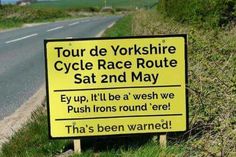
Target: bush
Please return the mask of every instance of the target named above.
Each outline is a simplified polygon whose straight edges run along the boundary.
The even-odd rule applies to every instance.
[[[193,23],[199,25],[210,28],[221,27],[233,22],[236,22],[236,0],[160,0],[157,7],[160,12],[167,16],[172,17],[179,22]]]

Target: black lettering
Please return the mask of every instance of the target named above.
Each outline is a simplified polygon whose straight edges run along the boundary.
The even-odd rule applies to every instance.
[[[62,71],[64,69],[61,67],[58,66],[60,65],[64,63],[62,61],[58,61],[54,64],[54,68],[58,71]],[[59,65],[58,65],[58,64],[59,64]]]
[[[82,83],[81,74],[75,74],[74,79],[75,77],[75,79],[74,83],[78,84]]]
[[[64,48],[62,47],[56,47],[53,49],[57,50],[58,57],[59,59],[61,55],[60,54],[61,51],[60,50]]]
[[[168,51],[170,54],[174,54],[176,51],[176,47],[172,46],[171,45],[168,49]]]
[[[111,47],[114,52],[115,57],[117,54],[117,52],[120,46],[118,46],[120,45],[116,46],[116,48],[112,45]]]
[[[106,75],[102,75],[101,78],[101,80],[102,78],[101,83],[108,83],[108,76]]]

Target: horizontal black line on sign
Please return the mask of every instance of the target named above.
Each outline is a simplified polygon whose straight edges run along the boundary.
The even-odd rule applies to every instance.
[[[82,118],[67,118],[59,119],[55,119],[55,121],[61,121],[76,120],[82,120],[97,119],[110,119],[121,118],[125,118],[140,117],[153,117],[168,116],[181,116],[184,114],[160,114],[158,115],[139,115],[123,116],[119,116],[103,117],[98,117]]]
[[[79,89],[66,89],[54,90],[54,92],[62,92],[77,91],[82,91],[97,90],[110,90],[123,89],[127,89],[142,88],[158,88],[173,87],[181,87],[181,85],[160,85],[156,86],[137,86],[121,87],[117,87],[101,88],[95,88]]]

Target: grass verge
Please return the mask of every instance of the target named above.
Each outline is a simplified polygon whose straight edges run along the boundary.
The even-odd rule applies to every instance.
[[[189,152],[191,152],[191,156],[235,156],[236,150],[236,136],[235,127],[236,121],[235,117],[236,109],[236,46],[236,27],[232,26],[225,29],[219,28],[211,29],[199,28],[192,25],[179,23],[156,12],[150,12],[142,11],[135,14],[133,21],[133,35],[147,35],[170,34],[188,34],[188,69],[189,83],[188,87],[189,93],[190,130],[186,134],[190,135],[187,141]]]
[[[22,128],[17,132],[14,135],[7,143],[3,144],[1,154],[0,152],[0,157],[20,157],[33,156],[31,157],[38,156],[52,156],[56,154],[58,154],[64,151],[70,144],[69,140],[49,140],[48,137],[48,132],[47,117],[45,109],[41,108],[40,108],[34,112],[30,121]]]
[[[14,27],[18,27],[25,23],[42,22],[53,21],[51,20],[67,18],[71,17],[69,13],[63,10],[56,9],[50,8],[38,9],[34,9],[28,6],[20,7],[21,6],[9,5],[2,5],[4,6],[0,6],[0,29],[4,29]]]
[[[73,149],[72,145],[72,141],[68,140],[48,140],[48,130],[47,117],[45,109],[41,107],[33,113],[30,121],[22,128],[6,143],[2,146],[2,150],[0,154],[0,157],[32,157],[39,156],[41,157],[54,156],[62,153],[69,149]],[[151,140],[151,136],[148,135],[144,137],[135,135],[137,136],[133,136],[106,138],[91,138],[93,139],[82,140],[82,154],[75,154],[71,156],[76,157],[91,157],[95,156],[106,157],[142,157],[169,156],[184,156],[186,151],[186,146],[182,144],[171,144],[166,148],[162,148],[153,140]]]
[[[105,37],[114,37],[127,36],[131,36],[132,34],[131,28],[132,24],[132,15],[128,15],[126,16],[121,19],[112,27],[106,30],[104,34],[102,35]]]
[[[94,150],[88,150],[84,152],[81,154],[75,154],[71,157],[91,157],[95,156],[104,157],[169,157],[173,156],[177,157],[184,156],[186,147],[180,144],[178,145],[171,145],[166,148],[162,148],[156,143],[152,141],[150,141],[138,147],[133,147],[131,146],[127,148],[123,148],[122,145],[120,148],[116,149],[111,149],[103,151],[98,152],[94,152]]]

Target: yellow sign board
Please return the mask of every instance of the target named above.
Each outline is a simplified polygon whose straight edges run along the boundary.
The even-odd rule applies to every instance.
[[[97,136],[130,134],[145,133],[170,132],[183,131],[187,130],[187,99],[186,86],[187,78],[186,35],[171,35],[167,36],[155,36],[111,38],[74,39],[52,40],[45,40],[46,71],[49,123],[49,133],[51,138]]]

